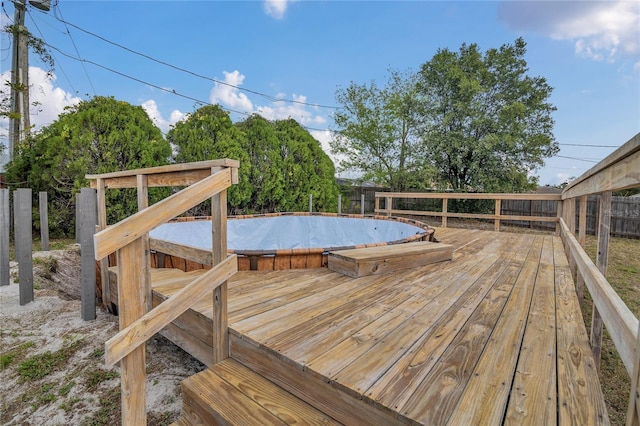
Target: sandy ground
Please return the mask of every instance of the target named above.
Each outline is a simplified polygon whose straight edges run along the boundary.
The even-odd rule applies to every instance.
[[[112,425],[120,423],[120,367],[106,368],[104,361],[104,343],[118,331],[118,318],[98,309],[96,321],[83,321],[80,317],[79,250],[73,246],[68,250],[34,253],[34,275],[35,301],[24,306],[19,305],[18,284],[0,287],[0,352],[2,359],[0,374],[0,425]],[[161,336],[156,336],[147,343],[147,408],[149,424],[166,425],[179,418],[181,406],[180,382],[185,378],[203,369],[204,365]]]

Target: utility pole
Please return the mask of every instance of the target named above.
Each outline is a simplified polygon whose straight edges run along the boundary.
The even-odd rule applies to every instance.
[[[15,147],[27,136],[30,128],[29,109],[28,53],[28,35],[26,27],[24,26],[26,6],[25,5],[25,0],[14,0],[14,25],[12,53],[11,92],[11,110],[9,130],[9,154],[10,160],[13,160]]]

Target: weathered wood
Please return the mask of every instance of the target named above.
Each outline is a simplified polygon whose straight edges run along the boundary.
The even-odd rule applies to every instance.
[[[207,170],[207,175],[211,174],[212,167],[217,171],[223,168],[239,168],[239,161],[228,159],[215,159],[196,162],[182,163],[160,166],[138,169],[119,171],[101,174],[89,174],[84,177],[89,180],[118,178],[119,177],[134,177],[134,181],[132,187],[136,186],[135,176],[142,174],[151,175],[161,175],[167,173],[180,172],[198,170]]]
[[[33,276],[32,247],[32,190],[22,188],[14,191],[14,217],[15,223],[14,230],[14,235],[16,255],[16,259],[19,265],[19,303],[21,306],[34,301]]]
[[[102,291],[102,299],[103,305],[107,310],[109,312],[113,312],[112,302],[116,302],[117,298],[111,296],[109,274],[108,276],[109,262],[109,257],[105,257],[99,260]],[[97,202],[98,218],[97,233],[108,226],[106,212],[106,191],[104,179],[98,178],[96,180]]]
[[[611,154],[573,181],[563,190],[562,197],[563,199],[606,192],[615,191],[640,186],[640,169],[637,164],[640,164],[640,132]]]
[[[39,194],[39,209],[40,229],[41,251],[49,251],[49,234],[48,217],[48,213],[47,192],[42,192],[42,190]]]
[[[447,221],[448,211],[447,213],[448,205],[448,199],[444,198],[442,200],[442,219],[441,226],[444,228],[448,227],[447,226]]]
[[[145,295],[144,290],[139,284],[143,277],[144,268],[141,264],[144,247],[142,239],[138,238],[117,251],[118,277],[118,295],[119,323],[121,331],[136,321],[146,313]],[[146,424],[146,391],[145,387],[146,371],[145,344],[143,343],[121,360],[121,399],[122,425],[137,425]]]
[[[142,266],[144,269],[143,274],[144,280],[139,284],[142,286],[145,293],[145,302],[147,311],[152,310],[152,301],[150,269],[150,251],[149,234],[145,233],[141,238],[143,239],[143,253]],[[149,206],[148,185],[148,175],[140,174],[136,175],[137,191],[137,205],[139,213]]]
[[[342,194],[338,194],[338,202],[337,213],[340,214],[342,213]],[[376,202],[378,202],[378,199],[376,199]],[[378,207],[379,206],[376,206],[376,210]]]
[[[586,332],[579,303],[576,299],[572,276],[567,260],[564,256],[562,242],[554,239],[554,252],[556,295],[558,390],[558,424],[563,425],[592,425],[609,423],[608,414]]]
[[[97,199],[95,190],[88,188],[81,188],[79,203],[80,207],[79,212],[80,216],[76,219],[80,225],[81,265],[81,318],[86,321],[92,320],[96,320],[96,263],[94,257],[93,236],[95,232],[96,218],[97,211],[96,208]]]
[[[487,219],[492,220],[500,219],[501,220],[522,221],[545,222],[553,222],[557,223],[559,219],[558,217],[530,216],[525,216],[503,215],[498,216],[494,214],[458,213],[450,212],[446,212],[446,217],[453,218]],[[390,210],[390,214],[400,215],[423,216],[445,217],[445,213],[436,211],[406,210]]]
[[[576,263],[584,278],[588,290],[598,311],[607,327],[612,340],[629,374],[633,373],[633,361],[635,350],[635,333],[638,327],[638,320],[611,286],[603,275],[594,264],[563,221],[561,221],[563,242],[569,246]]]
[[[361,205],[360,214],[363,215],[365,214],[365,193],[361,194],[361,199],[360,203]]]
[[[603,276],[607,277],[608,251],[610,231],[611,210],[610,212],[612,192],[606,192],[600,195],[598,243],[596,261],[596,266]],[[600,364],[602,344],[603,324],[603,319],[595,303],[594,302],[592,314],[591,334],[590,339],[597,370],[600,371]]]
[[[496,198],[495,203],[495,214],[497,217],[494,221],[494,229],[495,233],[500,231],[500,226],[501,206],[501,200]]]
[[[125,356],[145,342],[165,326],[190,308],[194,301],[202,298],[237,272],[237,263],[235,255],[229,255],[227,259],[215,266],[204,274],[198,277],[153,310],[137,319],[106,342],[105,347],[106,362],[109,367],[114,365]]]
[[[230,186],[231,182],[229,169],[225,169],[151,206],[144,212],[139,212],[120,222],[101,231],[94,236],[95,242],[95,258],[100,259],[114,252],[120,247],[130,243],[161,224],[166,222],[186,210],[202,202],[213,194],[218,193]]]
[[[9,189],[3,188],[0,191],[0,286],[5,286],[10,284],[10,261],[9,257],[10,235],[10,216],[9,193]]]
[[[389,273],[409,268],[422,266],[452,259],[453,255],[453,245],[419,241],[411,243],[355,249],[337,251],[329,253],[328,264],[329,269],[355,278],[364,276]]]
[[[640,390],[639,386],[640,382],[640,324],[639,326],[636,339],[635,347],[634,366],[631,378],[632,379],[626,421],[626,426],[637,426],[640,422]]]
[[[429,199],[477,199],[494,200],[498,199],[503,200],[561,200],[561,194],[547,194],[525,193],[446,193],[414,193],[392,192],[376,192],[374,196],[379,197],[406,198]]]
[[[565,215],[567,219],[564,221],[566,222],[570,232],[575,236],[576,228],[576,198],[572,198],[564,201],[565,205],[563,208],[565,208]],[[569,267],[573,277],[575,273],[575,262],[570,255],[569,258]]]

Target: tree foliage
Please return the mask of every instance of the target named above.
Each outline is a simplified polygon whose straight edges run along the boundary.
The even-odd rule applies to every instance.
[[[16,147],[14,160],[7,165],[7,182],[13,182],[16,187],[30,187],[37,196],[37,191],[47,191],[49,198],[49,217],[52,233],[71,234],[75,227],[75,194],[88,185],[88,181],[83,177],[87,174],[102,173],[167,164],[171,154],[170,146],[142,108],[108,97],[95,97],[70,108],[50,125],[45,127]],[[136,196],[129,191],[115,189],[107,191],[108,222],[114,223],[137,211]],[[149,192],[152,203],[167,193],[158,190]]]
[[[550,114],[556,109],[548,102],[552,89],[543,77],[529,77],[525,59],[526,43],[518,38],[514,44],[506,44],[497,49],[490,49],[483,54],[475,44],[461,46],[458,52],[441,49],[415,73],[392,73],[384,89],[379,89],[373,82],[370,86],[352,83],[348,88],[337,90],[336,98],[343,108],[335,115],[337,136],[332,145],[333,152],[346,158],[341,164],[345,169],[363,172],[364,178],[383,184],[394,190],[438,188],[459,191],[524,191],[536,185],[530,173],[558,150],[552,131],[554,122]]]

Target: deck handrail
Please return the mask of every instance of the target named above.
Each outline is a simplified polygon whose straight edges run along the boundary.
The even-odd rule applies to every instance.
[[[399,214],[417,216],[427,216],[442,217],[441,227],[447,228],[447,218],[483,219],[494,220],[494,231],[500,231],[500,222],[505,220],[516,221],[543,222],[551,222],[556,223],[556,231],[561,211],[559,209],[556,216],[509,215],[501,214],[501,201],[506,200],[528,200],[557,201],[560,206],[561,194],[512,193],[446,193],[436,192],[422,193],[400,192],[375,192],[375,204],[374,213],[379,214],[395,215]],[[494,214],[472,213],[457,213],[448,211],[448,201],[451,199],[495,200],[495,207]],[[442,199],[442,211],[409,210],[399,209],[393,209],[393,198],[402,199]],[[385,208],[380,208],[380,199],[385,199]]]
[[[147,233],[151,230],[217,194],[231,186],[231,170],[223,169],[147,208],[134,214],[120,222],[101,231],[94,235],[95,253],[96,261],[105,257]]]
[[[120,317],[120,331],[105,344],[106,365],[111,366],[120,361],[121,365],[121,385],[122,425],[146,424],[146,401],[145,379],[146,359],[144,343],[152,336],[183,313],[208,292],[212,292],[214,300],[213,316],[216,320],[213,325],[214,346],[213,351],[213,360],[221,360],[228,357],[227,281],[237,270],[236,256],[227,254],[226,228],[227,188],[238,181],[238,162],[233,160],[217,160],[205,162],[175,165],[86,176],[97,189],[99,213],[99,231],[94,235],[95,257],[103,266],[109,255],[115,252],[117,257],[118,273],[118,306]],[[155,308],[151,309],[151,297],[149,251],[149,231],[208,199],[211,199],[213,240],[210,261],[212,269],[191,281],[188,285]],[[135,187],[138,191],[138,212],[114,225],[106,227],[105,189]],[[148,186],[179,186],[190,185],[153,206],[148,206]]]

